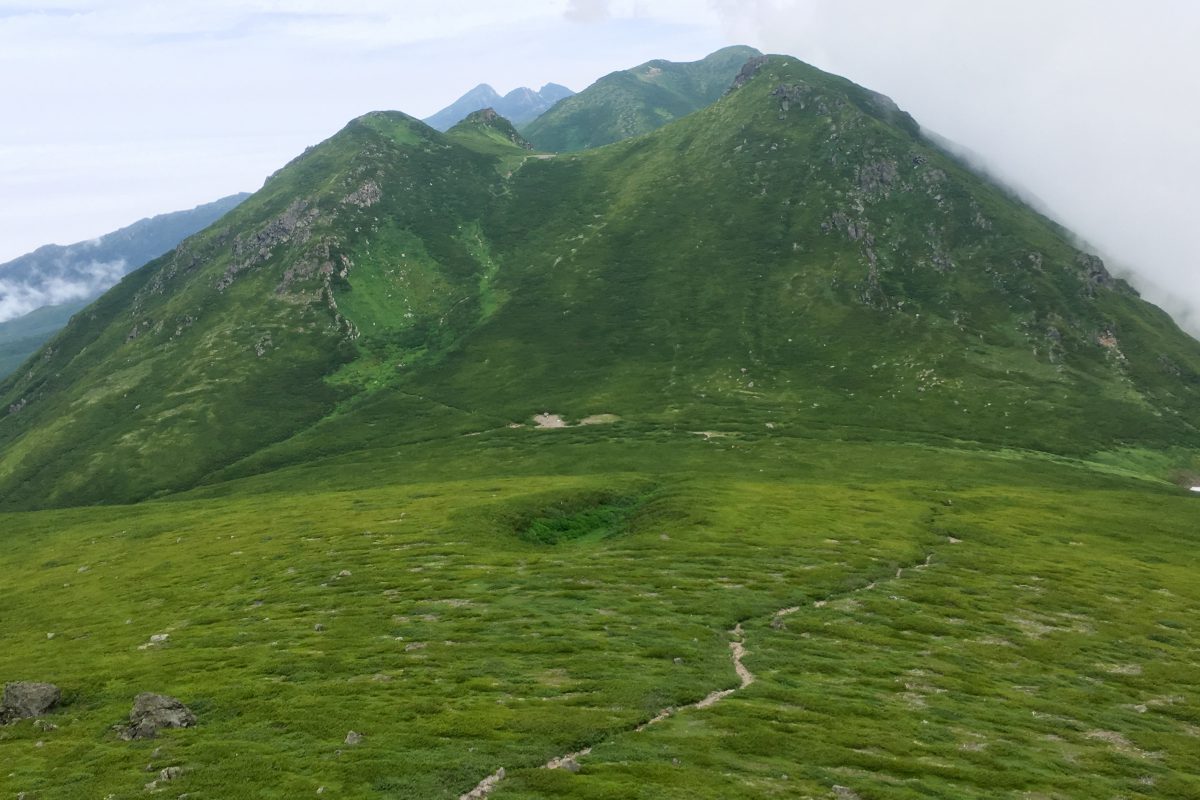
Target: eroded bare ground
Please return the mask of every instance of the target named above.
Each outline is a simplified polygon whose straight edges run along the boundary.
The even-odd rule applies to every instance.
[[[699,701],[679,707],[668,707],[661,710],[649,720],[631,729],[635,733],[640,733],[678,713],[691,709],[705,709],[754,683],[757,677],[742,663],[749,652],[744,645],[745,635],[740,621],[730,632],[731,638],[729,645],[732,663],[740,682],[738,687],[712,691]],[[489,795],[504,778],[507,771],[502,767],[485,778],[470,791],[461,795],[459,800],[481,800]],[[565,769],[575,773],[581,768],[577,760],[590,754],[593,749],[589,747],[549,759],[541,769]],[[832,600],[845,598],[877,588],[879,582],[874,581],[857,589],[814,602],[814,607],[822,607]],[[921,571],[932,565],[934,556],[929,552],[922,560],[908,566],[899,568],[891,581],[902,579],[906,570]],[[781,628],[783,619],[802,610],[804,606],[790,606],[779,609],[771,615],[771,628]],[[628,731],[613,733],[614,736]]]

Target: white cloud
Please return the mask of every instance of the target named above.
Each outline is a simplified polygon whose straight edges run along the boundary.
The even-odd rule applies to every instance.
[[[977,152],[995,174],[1041,198],[1059,220],[1094,245],[1118,272],[1127,272],[1148,297],[1168,308],[1200,335],[1195,316],[1200,307],[1200,239],[1191,232],[1198,210],[1195,187],[1200,179],[1200,154],[1193,135],[1200,123],[1200,59],[1194,43],[1200,39],[1200,5],[1184,0],[1165,0],[1141,5],[1102,0],[1008,0],[1003,3],[965,3],[954,0],[863,0],[838,4],[805,0],[758,0],[736,4],[721,0],[715,5],[727,27],[767,50],[790,54],[891,96],[922,124]]]
[[[125,273],[127,263],[123,260],[109,262],[93,262],[74,266],[68,274],[45,276],[33,283],[0,278],[0,323],[18,317],[44,306],[53,305],[90,298],[116,283]]]
[[[572,22],[592,22],[609,18],[611,14],[611,0],[569,0],[564,16]]]

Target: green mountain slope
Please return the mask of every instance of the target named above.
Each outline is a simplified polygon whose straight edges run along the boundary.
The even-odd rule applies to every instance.
[[[412,356],[441,352],[477,310],[459,302],[465,285],[476,286],[479,265],[457,223],[486,203],[499,179],[489,160],[455,144],[404,114],[374,114],[353,122],[342,134],[298,158],[225,219],[119,283],[48,345],[37,368],[10,379],[4,389],[7,439],[0,479],[45,499],[126,498],[192,484],[215,466],[234,460],[323,416],[347,390],[328,374],[354,358],[359,337],[365,350],[381,340]],[[373,264],[352,287],[345,277],[360,259]],[[50,473],[73,474],[65,483],[45,479]],[[388,332],[374,332],[380,317]]]
[[[132,275],[82,313],[23,372],[0,385],[0,499],[11,509],[87,502],[113,505],[0,512],[0,680],[53,681],[63,701],[44,718],[0,726],[0,796],[36,798],[430,798],[434,800],[871,798],[875,800],[1112,797],[1186,799],[1198,796],[1197,497],[1163,479],[1200,483],[1196,425],[1199,345],[1072,245],[1064,232],[924,142],[912,121],[884,98],[788,58],[770,57],[715,104],[642,137],[567,156],[528,151],[504,119],[482,113],[443,135],[400,113],[369,114],[295,160],[224,221]],[[195,712],[196,726],[125,742],[114,732],[141,691],[175,695]]]
[[[401,114],[369,114],[291,164],[221,224],[125,280],[53,341],[36,368],[0,386],[0,490],[9,505],[127,500],[334,454],[519,424],[546,410],[573,420],[611,413],[648,431],[677,429],[879,437],[973,446],[1030,448],[1080,456],[1122,448],[1196,447],[1200,345],[1066,240],[1061,230],[921,141],[914,122],[880,96],[781,56],[757,65],[741,87],[714,105],[647,136],[574,155],[541,157],[471,124],[446,137]]]
[[[654,130],[669,122],[711,104],[723,94],[746,62],[761,54],[755,49],[743,46],[723,48],[699,61],[683,63],[655,60],[634,68],[609,74],[574,96],[562,100],[523,128],[524,135],[540,150],[561,152],[576,151],[607,144]]]
[[[80,301],[57,305],[44,306],[19,317],[0,323],[0,375],[7,375],[13,372],[35,351],[66,325],[72,315],[86,306],[88,301]]]
[[[522,150],[532,150],[532,146],[517,130],[510,121],[497,113],[494,109],[486,108],[470,114],[448,131],[450,138],[477,152],[497,156],[503,160],[518,157],[523,159],[524,155],[514,152],[514,146]]]

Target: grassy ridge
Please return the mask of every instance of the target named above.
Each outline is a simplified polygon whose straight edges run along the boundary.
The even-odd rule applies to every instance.
[[[538,149],[556,152],[573,152],[600,146],[649,132],[712,103],[726,91],[741,68],[750,59],[760,55],[759,51],[743,46],[734,46],[722,49],[696,62],[681,63],[655,60],[631,69],[611,73],[577,94],[562,100],[523,128],[523,133]]]

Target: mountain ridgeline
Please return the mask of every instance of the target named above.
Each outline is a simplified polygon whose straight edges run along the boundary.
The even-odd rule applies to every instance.
[[[694,62],[651,61],[631,69],[614,72],[601,78],[581,92],[560,102],[523,128],[523,133],[538,149],[559,152],[576,151],[600,146],[652,131],[671,121],[710,105],[724,93],[747,61],[762,55],[756,49],[744,46],[730,46]]]
[[[927,142],[912,119],[884,97],[785,56],[752,58],[732,80],[695,83],[717,100],[648,134],[558,156],[534,151],[496,114],[477,114],[444,134],[398,111],[367,114],[292,162],[220,222],[128,277],[70,323],[27,368],[0,384],[0,496],[8,508],[127,501],[342,454],[508,428],[549,410],[572,421],[603,414],[620,417],[622,435],[650,439],[678,429],[769,437],[873,438],[961,447],[1025,448],[1087,458],[1123,448],[1200,447],[1200,344],[1069,240],[1061,229]],[[566,120],[556,149],[574,150],[604,126],[558,113],[590,88],[524,131],[536,146],[553,120]],[[613,106],[608,136],[643,133]],[[643,101],[636,111],[652,120],[657,101]]]
[[[466,93],[453,103],[423,121],[443,133],[465,119],[471,113],[488,108],[492,109],[515,125],[521,125],[532,121],[549,109],[557,102],[574,94],[570,89],[559,84],[549,83],[536,91],[526,87],[519,87],[501,97],[489,84],[481,84]]]

